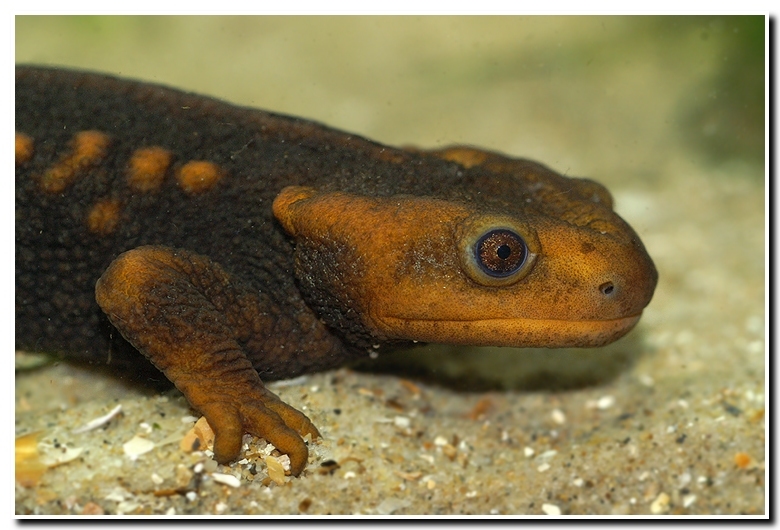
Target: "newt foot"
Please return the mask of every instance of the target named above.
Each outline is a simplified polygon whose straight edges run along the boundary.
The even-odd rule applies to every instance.
[[[226,464],[238,458],[241,449],[243,433],[248,433],[266,440],[275,446],[279,451],[288,455],[290,459],[291,475],[298,476],[306,466],[308,458],[308,447],[302,438],[308,434],[313,439],[320,437],[320,433],[308,418],[302,413],[283,402],[274,394],[266,389],[254,396],[245,396],[239,401],[228,396],[211,400],[198,408],[205,417],[215,434],[214,449],[214,457],[220,464]]]

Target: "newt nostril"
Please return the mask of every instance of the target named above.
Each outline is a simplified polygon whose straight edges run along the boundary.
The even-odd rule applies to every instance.
[[[614,283],[610,282],[605,282],[599,286],[599,290],[602,294],[606,296],[610,296],[614,293],[615,289]]]

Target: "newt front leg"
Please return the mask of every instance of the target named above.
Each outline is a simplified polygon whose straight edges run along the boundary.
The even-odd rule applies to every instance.
[[[319,437],[319,432],[305,415],[286,404],[266,388],[242,348],[240,339],[250,330],[272,329],[273,322],[262,322],[263,312],[256,307],[263,304],[258,294],[238,283],[219,266],[208,258],[182,249],[148,246],[128,251],[114,260],[96,284],[96,301],[123,336],[168,377],[185,396],[191,405],[205,416],[215,433],[214,454],[216,461],[225,464],[238,457],[244,432],[264,438],[290,457],[292,475],[299,475],[306,466],[309,451],[301,436]]]

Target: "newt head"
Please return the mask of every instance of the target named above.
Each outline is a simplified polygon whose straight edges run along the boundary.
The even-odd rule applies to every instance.
[[[611,210],[611,198],[604,188],[594,182],[558,176],[541,186],[517,186],[527,182],[511,174],[482,173],[475,175],[461,198],[449,199],[405,195],[374,197],[338,192],[319,192],[311,188],[290,186],[280,192],[273,205],[274,215],[296,243],[296,275],[307,301],[327,323],[361,345],[399,339],[453,344],[525,347],[594,347],[614,341],[633,328],[652,296],[658,278],[655,268],[635,232]],[[526,173],[552,172],[534,163]]]

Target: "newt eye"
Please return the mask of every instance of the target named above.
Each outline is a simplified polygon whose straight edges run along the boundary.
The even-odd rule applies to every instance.
[[[540,247],[535,232],[514,219],[501,216],[481,216],[475,219],[467,219],[461,227],[460,244],[462,266],[467,275],[474,281],[487,286],[504,286],[517,282],[528,274],[532,268]]]
[[[528,254],[528,250],[524,240],[516,233],[507,229],[490,230],[478,240],[474,248],[476,261],[485,274],[498,278],[504,278],[513,274],[521,268],[525,261]]]

